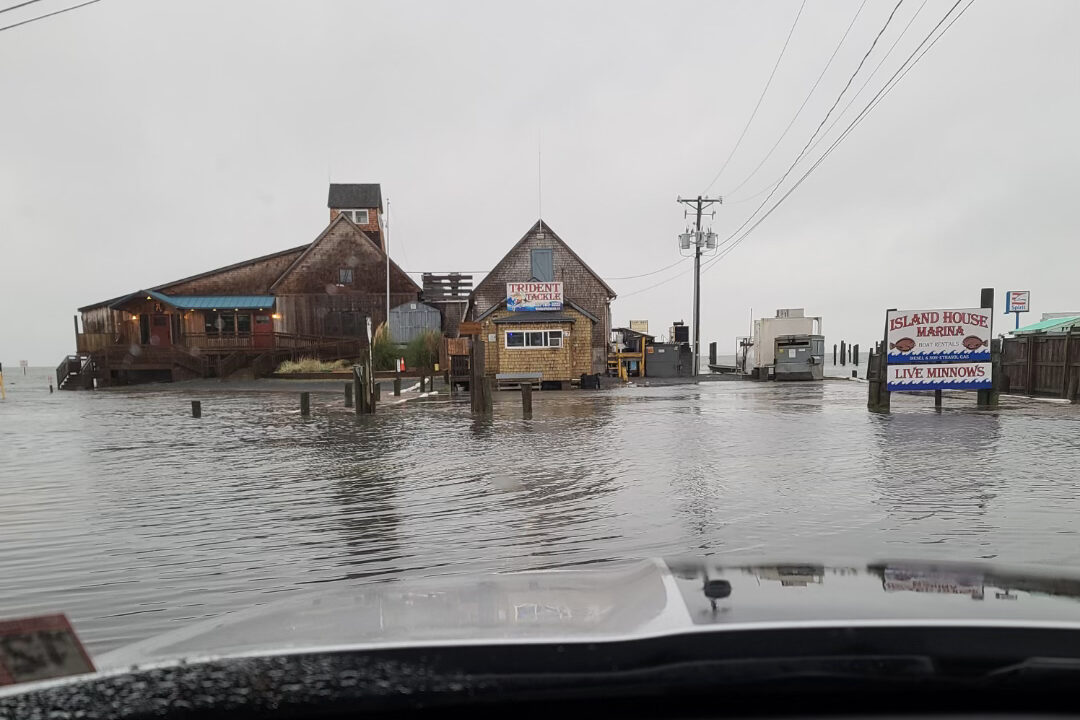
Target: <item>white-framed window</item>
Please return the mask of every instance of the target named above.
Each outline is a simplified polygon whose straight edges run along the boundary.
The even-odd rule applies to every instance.
[[[526,330],[522,331],[505,331],[505,347],[509,349],[522,349],[548,347],[559,348],[563,346],[564,334],[562,330]]]
[[[365,209],[347,209],[339,211],[355,223],[359,225],[367,225],[369,222],[369,210]]]

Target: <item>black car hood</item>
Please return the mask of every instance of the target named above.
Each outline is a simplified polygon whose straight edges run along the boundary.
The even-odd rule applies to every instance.
[[[993,565],[904,562],[727,564],[702,559],[667,559],[583,566],[579,568],[475,577],[447,577],[361,584],[295,597],[206,621],[94,658],[100,671],[186,660],[345,649],[508,643],[603,642],[699,632],[774,627],[929,624],[1080,628],[1080,575],[1042,569],[998,567]]]

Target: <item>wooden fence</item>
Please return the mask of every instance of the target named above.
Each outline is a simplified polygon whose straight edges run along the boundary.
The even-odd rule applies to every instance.
[[[1047,395],[1068,398],[1080,382],[1080,331],[1067,333],[1023,336],[1004,339],[1002,366],[1007,382],[1007,392],[1031,395]]]

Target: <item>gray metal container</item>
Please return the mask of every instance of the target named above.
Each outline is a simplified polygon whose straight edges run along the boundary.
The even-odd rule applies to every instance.
[[[778,335],[774,342],[775,358],[774,373],[776,381],[795,380],[822,380],[824,361],[824,335]]]
[[[647,349],[645,365],[645,377],[665,378],[688,377],[693,375],[692,353],[689,346],[683,343],[654,343],[649,346],[651,353]]]
[[[405,345],[414,339],[425,330],[441,331],[441,314],[437,308],[418,302],[409,302],[390,309],[390,331],[393,342]]]

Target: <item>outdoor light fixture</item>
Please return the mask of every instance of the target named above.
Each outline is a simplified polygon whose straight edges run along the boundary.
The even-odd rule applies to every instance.
[[[281,315],[277,313],[275,313],[270,316],[274,319],[281,319]]]

